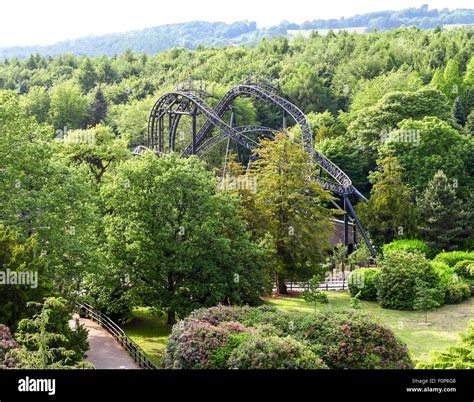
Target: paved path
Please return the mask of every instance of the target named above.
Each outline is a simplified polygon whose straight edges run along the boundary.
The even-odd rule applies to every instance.
[[[96,369],[139,369],[139,367],[129,355],[113,337],[112,335],[93,321],[89,319],[80,318],[76,314],[73,319],[79,318],[79,320],[89,331],[88,339],[90,348],[87,354],[86,360],[92,362]],[[74,325],[74,321],[71,321],[71,325]]]

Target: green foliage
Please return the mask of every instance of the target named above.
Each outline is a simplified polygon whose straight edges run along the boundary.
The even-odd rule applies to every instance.
[[[318,352],[325,363],[332,369],[406,369],[412,367],[407,348],[395,335],[392,331],[375,322],[368,315],[352,310],[346,311],[332,311],[307,315],[301,318],[299,337],[308,342],[319,345]]]
[[[461,261],[466,260],[474,261],[474,252],[460,251],[453,251],[451,252],[442,252],[437,254],[434,260],[437,261],[442,262],[446,264],[451,267],[455,267],[456,264]]]
[[[31,303],[39,310],[32,318],[24,319],[19,323],[15,337],[25,350],[16,356],[20,360],[19,367],[24,368],[56,368],[64,366],[69,367],[80,365],[85,356],[89,346],[87,339],[88,330],[76,320],[76,324],[74,330],[68,325],[72,315],[72,305],[64,299],[51,297],[46,299],[43,304],[37,303]]]
[[[348,130],[350,137],[358,146],[362,153],[367,155],[371,160],[375,159],[376,151],[383,142],[388,132],[396,129],[399,123],[406,119],[419,120],[425,118],[425,116],[434,116],[443,121],[448,122],[452,121],[451,108],[446,97],[440,92],[434,89],[427,88],[423,88],[414,92],[394,92],[386,94],[374,105],[365,109],[361,109],[349,126]],[[410,142],[408,145],[413,146]]]
[[[377,291],[376,284],[377,278],[380,273],[380,269],[376,268],[360,268],[351,272],[348,278],[348,282],[349,290],[352,296],[362,300],[377,300]]]
[[[413,305],[413,310],[420,310],[425,312],[425,323],[427,323],[427,314],[428,310],[431,310],[440,306],[439,300],[440,298],[440,290],[432,287],[424,281],[417,278],[415,282],[416,286],[415,293],[415,297]]]
[[[416,281],[419,280],[425,282],[429,288],[436,288],[438,284],[438,277],[426,258],[422,253],[410,253],[403,251],[394,251],[384,256],[380,263],[380,267],[381,271],[376,283],[377,289],[378,299],[382,307],[401,310],[413,310],[415,306],[416,292],[417,286]]]
[[[415,207],[411,195],[410,188],[406,185],[402,179],[403,169],[397,159],[391,155],[378,161],[379,170],[370,174],[370,179],[374,184],[369,201],[358,205],[358,211],[364,227],[368,230],[375,242],[383,244],[391,242],[397,236],[408,236],[415,231]]]
[[[262,238],[267,232],[273,237],[275,250],[273,261],[273,266],[278,275],[278,288],[280,292],[285,292],[284,285],[284,277],[296,277],[304,275],[314,275],[319,270],[322,257],[329,248],[329,242],[332,226],[330,220],[333,211],[327,208],[324,204],[333,197],[307,174],[312,171],[312,165],[307,154],[303,151],[299,143],[291,141],[284,133],[277,135],[274,140],[263,140],[258,151],[259,159],[252,164],[251,176],[255,178],[259,190],[252,196],[257,212],[254,217],[259,218],[254,224]]]
[[[422,85],[421,79],[415,74],[407,69],[399,69],[401,70],[388,72],[370,80],[362,80],[359,85],[352,99],[351,108],[351,112],[357,111],[364,108],[369,107],[375,104],[385,95],[392,92],[413,92],[421,89]]]
[[[469,281],[474,284],[474,259],[472,260],[464,260],[456,262],[454,266],[454,272],[461,277]]]
[[[361,309],[361,304],[360,299],[361,295],[361,291],[359,291],[355,296],[351,297],[351,300],[349,306],[351,308],[357,310]]]
[[[474,322],[471,322],[465,334],[460,334],[460,340],[456,346],[449,347],[444,351],[436,352],[431,360],[426,362],[421,362],[417,364],[416,368],[421,369],[474,369]]]
[[[159,159],[151,152],[140,158],[127,160],[118,167],[114,180],[105,184],[102,189],[103,200],[109,212],[106,218],[106,234],[108,239],[109,257],[113,264],[113,272],[129,274],[132,290],[138,297],[158,310],[168,312],[169,321],[172,325],[176,313],[183,317],[195,308],[223,303],[259,303],[259,296],[267,292],[267,279],[263,270],[263,254],[258,245],[250,240],[243,221],[237,213],[239,199],[217,191],[216,181],[206,169],[203,163],[195,158],[180,158],[176,153]]]
[[[393,251],[401,250],[407,252],[420,252],[424,254],[428,258],[433,257],[432,252],[429,246],[424,242],[420,240],[412,239],[399,239],[387,244],[383,245],[383,253],[384,255]]]
[[[90,106],[88,98],[80,92],[80,89],[71,82],[64,82],[53,87],[51,94],[51,101],[48,120],[57,130],[62,130],[64,132],[68,129],[84,128],[87,123],[90,111]]]
[[[445,296],[445,303],[450,304],[456,304],[460,303],[465,300],[468,299],[471,294],[471,289],[469,285],[461,281],[450,284],[446,289]]]
[[[249,337],[234,349],[229,359],[229,368],[234,369],[323,369],[327,367],[317,355],[306,345],[290,337],[283,338],[275,336],[269,337],[263,337],[258,335]]]
[[[326,292],[323,292],[318,289],[322,279],[318,276],[313,276],[308,282],[308,289],[304,290],[303,295],[305,301],[309,303],[314,303],[315,310],[317,303],[321,303],[326,304],[329,302]]]
[[[435,117],[426,116],[419,120],[405,120],[399,124],[399,130],[391,133],[397,140],[387,141],[384,145],[384,152],[393,152],[404,169],[402,177],[407,184],[415,189],[418,194],[422,192],[440,169],[445,173],[451,183],[456,182],[458,192],[466,198],[470,187],[472,183],[468,173],[470,168],[469,163],[471,144],[469,139],[461,134],[449,124]],[[410,141],[405,141],[406,137]]]
[[[473,229],[471,223],[471,218],[473,213],[463,201],[457,197],[456,190],[442,171],[438,171],[429,183],[418,201],[418,207],[420,218],[420,236],[434,249],[452,250],[458,248],[461,243],[472,234]]]
[[[333,311],[321,313],[299,315],[285,313],[268,306],[262,306],[257,308],[216,306],[209,309],[200,309],[175,325],[165,351],[163,363],[165,368],[213,368],[272,369],[325,368],[346,368],[350,369],[373,368],[411,368],[411,362],[405,345],[399,341],[391,331],[376,323],[369,316],[351,311]]]
[[[12,92],[0,91],[0,128],[2,140],[0,144],[0,159],[2,163],[2,179],[0,183],[0,222],[17,232],[24,242],[28,236],[35,236],[38,246],[36,253],[45,256],[46,268],[42,280],[43,284],[51,282],[63,292],[79,281],[82,273],[100,269],[96,227],[98,220],[97,198],[95,188],[84,167],[66,166],[57,155],[58,142],[51,142],[52,127],[40,125],[33,119],[24,119],[21,114],[18,96]]]
[[[126,159],[131,155],[124,140],[116,138],[111,128],[103,125],[98,125],[93,128],[85,130],[78,130],[70,131],[64,138],[62,144],[61,151],[70,163],[86,163],[96,181],[100,182],[106,171],[110,169],[121,161]]]
[[[31,237],[23,244],[19,242],[19,235],[0,224],[0,263],[1,271],[0,278],[2,278],[0,286],[0,322],[4,323],[10,327],[15,329],[19,321],[27,316],[28,311],[27,306],[27,301],[41,301],[43,297],[48,290],[48,285],[43,277],[45,269],[45,258],[38,253],[37,238]],[[10,284],[7,282],[12,275],[18,277],[23,274],[28,276],[31,282],[24,284]]]

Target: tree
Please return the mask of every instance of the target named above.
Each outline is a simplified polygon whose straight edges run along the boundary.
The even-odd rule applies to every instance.
[[[379,147],[383,143],[384,135],[397,128],[397,126],[402,120],[407,119],[419,120],[425,118],[425,116],[436,116],[441,120],[453,124],[452,110],[447,98],[440,91],[430,88],[423,88],[415,92],[393,92],[385,95],[373,106],[359,110],[354,118],[348,127],[349,138],[357,145],[360,153],[367,155],[368,161],[375,161]]]
[[[308,289],[304,290],[303,295],[305,302],[310,303],[314,303],[314,307],[316,311],[317,303],[327,304],[329,302],[328,298],[327,293],[319,290],[320,282],[321,284],[321,279],[320,275],[316,275],[308,281]]]
[[[88,175],[85,166],[66,166],[57,154],[57,143],[51,141],[51,127],[38,124],[33,118],[25,119],[20,112],[18,96],[10,92],[0,92],[0,126],[2,141],[0,141],[0,159],[2,163],[2,179],[0,183],[0,222],[19,234],[22,244],[30,237],[36,236],[38,255],[44,254],[46,266],[43,280],[52,282],[57,290],[66,292],[71,286],[79,281],[83,273],[100,268],[97,240],[98,234],[95,229],[98,220],[97,199],[93,182]]]
[[[119,162],[126,159],[130,154],[125,141],[119,138],[116,138],[111,128],[103,125],[97,125],[96,127],[85,130],[75,130],[66,135],[62,144],[61,150],[68,160],[74,163],[83,163],[87,164],[95,180],[100,183],[106,171]]]
[[[47,121],[50,104],[50,96],[44,87],[40,87],[34,86],[29,89],[28,93],[20,98],[20,104],[22,111],[26,117],[35,117],[38,123],[43,123]]]
[[[257,190],[254,195],[255,205],[259,212],[260,222],[264,225],[259,229],[262,235],[267,233],[273,238],[275,246],[275,270],[279,292],[286,293],[285,276],[312,275],[319,266],[325,254],[329,248],[329,237],[332,230],[332,224],[329,219],[333,216],[332,211],[324,206],[333,197],[313,179],[314,168],[308,156],[302,149],[300,144],[292,142],[284,133],[277,134],[274,140],[263,140],[258,151],[259,158],[252,164],[251,175],[255,178],[257,185]]]
[[[332,94],[330,89],[318,75],[318,72],[307,62],[301,64],[295,74],[291,75],[284,87],[286,94],[298,105],[306,112],[324,112],[327,110],[335,113],[337,109],[337,104],[336,100]]]
[[[444,71],[443,76],[443,83],[441,89],[445,94],[452,102],[461,94],[462,88],[462,81],[459,72],[459,64],[455,59],[450,59],[447,64]]]
[[[459,248],[465,238],[469,237],[472,232],[472,225],[469,223],[472,216],[468,205],[465,205],[461,199],[456,195],[456,190],[453,185],[443,171],[437,171],[418,200],[419,229],[421,238],[425,240],[430,246],[440,250],[454,250]]]
[[[416,282],[416,297],[413,306],[414,310],[419,310],[425,312],[425,323],[427,325],[428,311],[440,306],[440,303],[438,301],[440,297],[440,293],[439,289],[430,287],[427,283],[417,277]]]
[[[70,328],[69,321],[72,315],[72,305],[63,298],[50,297],[45,299],[43,303],[29,303],[39,310],[32,318],[26,318],[20,321],[15,337],[24,348],[13,355],[20,363],[20,368],[32,368],[37,369],[83,367],[82,361],[85,357],[89,346],[87,339],[88,333],[87,329],[76,319],[74,329]]]
[[[27,316],[27,302],[32,301],[41,301],[48,288],[47,282],[43,276],[45,269],[45,261],[44,256],[38,255],[37,238],[33,237],[28,238],[25,244],[19,243],[18,235],[7,228],[0,224],[0,264],[2,271],[0,285],[0,321],[13,329],[15,329],[19,321]],[[12,283],[12,276],[20,279],[23,274],[28,283],[21,284],[17,279]]]
[[[168,325],[174,324],[176,314],[182,317],[198,307],[224,304],[257,303],[261,294],[267,293],[267,279],[263,270],[263,254],[258,245],[250,240],[243,221],[237,213],[238,199],[222,192],[218,192],[215,179],[207,172],[203,163],[195,158],[181,158],[175,154],[159,158],[151,151],[140,158],[128,160],[120,165],[113,180],[104,184],[102,196],[109,213],[106,217],[106,231],[110,259],[113,263],[113,269],[128,273],[132,291],[137,292],[142,302],[168,314]]]
[[[381,148],[382,155],[394,153],[404,169],[402,175],[403,181],[413,188],[416,193],[420,194],[438,170],[443,170],[447,176],[457,181],[459,191],[465,198],[469,198],[469,190],[472,185],[471,169],[472,165],[470,161],[472,146],[468,137],[464,136],[449,124],[435,117],[426,116],[421,120],[407,119],[399,124],[399,129],[390,133],[390,137]]]
[[[472,352],[474,349],[474,321],[471,320],[465,333],[460,334],[460,339],[456,345],[450,347],[443,351],[436,352],[430,361],[417,363],[416,369],[458,369],[456,370],[465,369],[474,369],[474,356]]]
[[[76,78],[79,85],[83,93],[86,94],[88,93],[95,87],[97,79],[97,74],[90,58],[86,57],[82,62],[78,70],[76,70]]]
[[[107,103],[102,90],[99,86],[93,93],[93,99],[91,103],[89,125],[94,126],[104,121],[107,114]]]
[[[351,105],[351,112],[359,110],[374,105],[385,95],[391,92],[401,91],[412,92],[419,90],[422,86],[422,82],[419,76],[406,68],[403,68],[397,71],[394,71],[379,75],[371,80],[361,80],[357,89],[354,94]]]
[[[454,102],[453,109],[453,114],[455,118],[457,123],[462,126],[464,126],[466,122],[467,118],[467,113],[464,107],[463,103],[459,97],[457,97]]]
[[[49,112],[49,122],[57,129],[63,130],[63,134],[68,129],[74,129],[84,127],[88,120],[89,114],[89,102],[87,97],[81,93],[80,89],[77,86],[70,82],[65,82],[54,86],[51,92],[51,104]]]
[[[368,202],[357,205],[361,221],[370,233],[376,243],[383,244],[388,243],[393,240],[396,236],[408,236],[415,231],[415,205],[412,199],[410,188],[404,184],[402,177],[403,169],[396,157],[392,155],[384,158],[378,161],[378,171],[372,172],[369,177],[370,181],[374,184]]]

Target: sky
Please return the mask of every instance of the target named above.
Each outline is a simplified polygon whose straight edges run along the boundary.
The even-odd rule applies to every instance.
[[[196,20],[233,22],[241,20],[256,21],[259,27],[277,25],[283,20],[300,23],[308,20],[347,17],[357,14],[390,9],[396,10],[428,4],[430,9],[437,8],[473,8],[473,0],[322,0],[154,0],[3,0],[0,9],[0,46],[33,45],[43,45],[84,36],[136,30],[159,25],[192,21]]]

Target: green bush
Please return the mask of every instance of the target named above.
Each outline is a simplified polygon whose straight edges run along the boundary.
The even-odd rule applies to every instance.
[[[284,338],[276,336],[267,337],[256,335],[249,337],[237,346],[233,351],[229,359],[229,368],[234,369],[323,369],[327,367],[319,357],[312,351],[310,347],[288,336]]]
[[[468,298],[471,294],[471,290],[469,285],[463,282],[459,281],[458,283],[453,283],[449,285],[446,289],[445,294],[445,303],[450,304],[456,304],[460,303]]]
[[[452,346],[441,352],[436,352],[433,358],[427,362],[421,362],[417,364],[416,368],[423,369],[474,369],[474,321],[471,321],[465,334],[460,334],[460,340],[456,346]]]
[[[474,284],[474,260],[461,260],[463,261],[458,261],[454,266],[454,272],[458,275],[466,280],[470,283]]]
[[[376,268],[362,268],[354,270],[349,276],[348,279],[348,284],[350,293],[354,298],[360,291],[359,299],[372,301],[377,299],[376,279],[380,273],[380,269]]]
[[[196,310],[187,318],[174,325],[164,353],[162,364],[164,368],[203,369],[246,368],[257,369],[327,368],[411,368],[411,362],[405,345],[399,341],[391,331],[363,314],[348,311],[311,314],[294,314],[281,312],[273,307],[263,306],[257,308],[243,307],[217,307]],[[240,318],[241,322],[221,320]]]
[[[428,259],[433,257],[431,248],[423,241],[414,239],[399,239],[401,240],[396,240],[383,246],[383,253],[384,255],[391,252],[395,251],[416,252],[420,252],[424,254]]]
[[[320,312],[309,315],[300,316],[301,321],[299,335],[302,339],[314,345],[319,345],[318,353],[326,364],[332,369],[408,369],[413,367],[406,345],[396,337],[393,331],[383,326],[366,314],[353,310],[342,310],[333,312]]]
[[[453,251],[451,252],[442,252],[437,255],[436,256],[434,260],[443,262],[451,267],[453,267],[459,262],[465,260],[469,260],[474,261],[474,251],[469,252],[465,251]]]
[[[387,308],[403,310],[413,310],[416,291],[416,279],[420,280],[426,283],[429,287],[433,288],[438,287],[438,276],[424,255],[418,252],[414,253],[409,253],[402,251],[394,251],[385,255],[380,264],[381,271],[377,279],[377,291],[378,299],[383,308]]]

